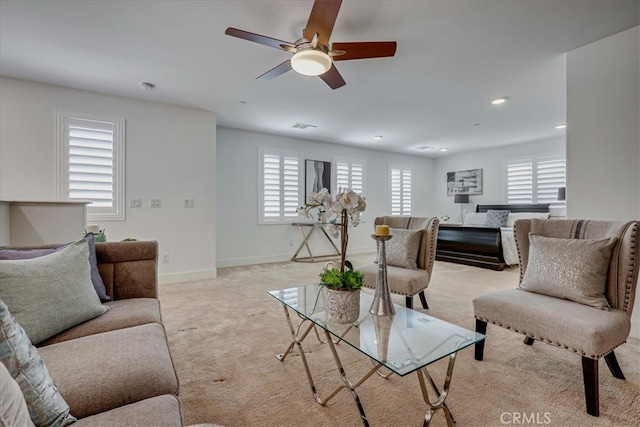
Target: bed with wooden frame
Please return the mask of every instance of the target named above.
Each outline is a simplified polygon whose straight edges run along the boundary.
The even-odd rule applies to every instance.
[[[441,223],[439,227],[436,252],[436,260],[452,262],[496,270],[500,271],[510,264],[505,261],[504,246],[508,245],[510,249],[515,247],[515,243],[511,242],[513,231],[511,227],[491,227],[477,224],[473,225],[464,224],[460,225]],[[485,213],[489,210],[509,210],[514,217],[525,218],[531,213],[531,217],[541,217],[541,214],[549,214],[549,204],[502,204],[500,205],[477,205],[475,213]]]

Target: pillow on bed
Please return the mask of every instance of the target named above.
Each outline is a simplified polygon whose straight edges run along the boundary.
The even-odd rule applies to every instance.
[[[487,210],[487,214],[486,218],[485,225],[489,227],[504,227],[507,225],[507,221],[510,211],[508,210]]]
[[[469,213],[465,215],[464,220],[464,225],[485,225],[487,214],[488,213]]]
[[[548,219],[550,214],[549,212],[540,213],[532,212],[522,212],[518,213],[510,213],[508,217],[506,227],[513,227],[516,220],[521,219]]]

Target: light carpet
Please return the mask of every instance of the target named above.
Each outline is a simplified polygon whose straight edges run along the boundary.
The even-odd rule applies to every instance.
[[[229,426],[362,426],[357,408],[348,390],[341,391],[325,407],[315,403],[297,349],[282,362],[273,357],[289,345],[290,335],[281,304],[266,292],[270,290],[316,283],[322,264],[286,262],[219,269],[217,279],[161,286],[160,293],[163,317],[173,358],[180,381],[180,392],[185,424],[212,423]],[[627,380],[612,377],[603,359],[600,363],[600,418],[586,415],[580,357],[574,353],[539,342],[530,347],[523,344],[523,336],[489,324],[483,362],[474,361],[472,346],[458,353],[451,389],[447,402],[459,426],[545,425],[550,426],[638,426],[640,418],[640,341],[632,339],[615,351]],[[518,267],[499,272],[437,261],[427,293],[430,310],[422,310],[417,296],[414,305],[428,314],[472,330],[475,326],[471,301],[474,297],[488,292],[518,286]],[[426,411],[416,375],[386,379],[374,375],[357,390],[372,426],[421,426]],[[329,349],[310,336],[305,343],[309,361],[320,396],[325,396],[341,382]],[[370,368],[369,361],[351,347],[338,346],[347,376],[357,378]],[[437,383],[443,383],[447,360],[441,360],[428,368]],[[371,262],[373,254],[350,257],[356,265]],[[447,425],[441,410],[432,419],[432,426]],[[395,303],[404,304],[404,296],[393,295]]]

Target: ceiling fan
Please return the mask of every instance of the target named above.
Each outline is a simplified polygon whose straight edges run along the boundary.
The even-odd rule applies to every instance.
[[[341,5],[342,0],[315,0],[306,27],[303,31],[303,37],[293,43],[276,39],[230,27],[226,29],[225,34],[293,53],[292,59],[287,60],[263,74],[256,79],[272,79],[292,69],[303,75],[318,76],[329,86],[334,89],[344,86],[346,83],[333,63],[335,61],[387,57],[395,56],[396,49],[396,41],[366,42],[345,42],[329,44],[329,40]]]

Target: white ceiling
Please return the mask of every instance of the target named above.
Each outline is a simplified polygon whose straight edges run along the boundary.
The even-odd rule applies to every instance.
[[[640,24],[639,0],[557,0],[343,1],[331,42],[397,40],[397,56],[390,58],[346,61],[335,64],[348,84],[334,91],[317,77],[304,77],[292,71],[266,82],[254,78],[290,57],[290,53],[224,35],[228,26],[292,42],[300,37],[314,1],[166,1],[16,1],[0,0],[0,75],[116,95],[201,108],[216,113],[218,125],[295,137],[435,157],[481,148],[535,140],[563,135],[553,125],[565,122],[565,52]],[[489,104],[493,98],[508,96],[508,103],[498,107]],[[155,91],[142,91],[138,85],[145,80],[156,85]],[[449,153],[416,150],[420,146],[450,149]],[[302,130],[291,127],[297,122],[318,126]],[[373,141],[373,135],[384,135],[383,141]]]

